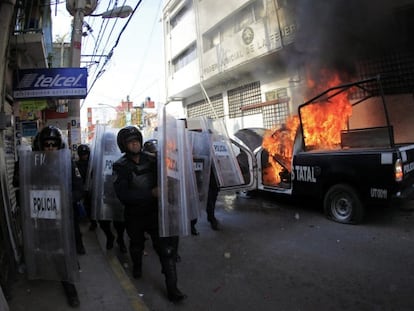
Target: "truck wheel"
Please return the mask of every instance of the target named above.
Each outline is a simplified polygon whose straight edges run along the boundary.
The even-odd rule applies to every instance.
[[[326,216],[331,219],[337,222],[347,224],[357,224],[361,222],[363,218],[364,214],[364,208],[360,199],[357,193],[351,186],[344,184],[338,184],[331,187],[324,197],[324,211]]]

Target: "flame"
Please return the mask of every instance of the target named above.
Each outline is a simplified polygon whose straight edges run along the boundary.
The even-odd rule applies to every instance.
[[[323,102],[313,103],[302,108],[301,115],[305,142],[306,146],[315,149],[336,149],[340,148],[341,138],[341,130],[347,129],[347,122],[352,113],[352,106],[348,99],[348,92],[343,92]],[[279,128],[270,130],[264,135],[262,146],[268,153],[268,161],[267,165],[263,167],[263,184],[268,185],[281,185],[282,182],[289,182],[291,169],[294,141],[299,125],[299,117],[296,115],[288,118],[285,124]],[[324,90],[341,84],[338,74],[333,74],[326,83],[321,83],[317,84],[314,80],[308,80],[308,88],[315,93],[319,93]],[[327,97],[335,93],[335,90],[327,94]]]
[[[298,116],[293,116],[288,118],[287,123],[280,128],[275,130],[270,130],[265,133],[262,144],[263,148],[269,153],[268,160],[269,167],[263,168],[263,183],[267,185],[273,185],[281,182],[280,174],[285,170],[290,171],[291,169],[291,161],[293,153],[293,146],[295,137],[299,124],[299,120]],[[283,163],[283,166],[279,163]]]
[[[303,128],[306,146],[311,146],[315,149],[336,149],[340,147],[341,139],[340,135],[342,130],[347,129],[347,122],[352,113],[352,106],[348,99],[348,92],[343,92],[325,101],[303,107],[301,112]],[[336,75],[330,80],[329,80],[325,88],[326,89],[339,85],[341,82],[338,76]],[[327,93],[327,97],[331,96],[336,90]]]

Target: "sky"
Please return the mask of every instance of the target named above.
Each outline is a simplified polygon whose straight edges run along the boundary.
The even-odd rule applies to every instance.
[[[81,57],[81,67],[88,65],[88,89],[92,86],[86,98],[81,101],[81,126],[86,127],[86,115],[87,107],[99,107],[93,110],[94,114],[110,113],[115,114],[115,110],[109,108],[105,109],[105,105],[116,106],[123,100],[127,100],[127,96],[136,105],[142,103],[146,97],[151,97],[156,103],[165,101],[164,83],[163,28],[161,20],[163,0],[142,0],[119,39],[118,44],[114,48],[117,38],[128,19],[111,19],[105,32],[113,35],[107,40],[99,35],[102,24],[105,20],[100,17],[85,17],[85,21],[90,25],[93,31],[83,38],[81,55],[107,55],[114,46],[112,58],[106,64],[104,73],[95,82],[92,87],[93,79],[107,58],[94,58],[101,61],[100,64],[86,63],[91,57]],[[61,1],[57,5],[52,7],[52,20],[53,39],[57,36],[64,37],[65,42],[70,42],[71,34],[71,22],[72,18],[66,8],[65,1]],[[98,14],[108,10],[108,5],[112,6],[113,0],[100,0],[98,6],[92,14]],[[140,0],[118,0],[118,6],[125,4],[135,9]],[[95,49],[99,41],[101,44],[99,50]]]

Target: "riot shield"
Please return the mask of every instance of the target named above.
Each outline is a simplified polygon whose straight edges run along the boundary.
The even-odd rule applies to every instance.
[[[189,162],[192,166],[192,160],[188,156],[189,152],[185,152],[186,142],[185,122],[182,120],[177,120],[166,112],[164,106],[158,113],[159,122],[158,133],[158,142],[159,150],[157,155],[158,159],[159,171],[158,182],[160,191],[159,200],[159,218],[160,236],[189,235],[189,227],[190,219],[188,214],[188,210],[190,202],[189,191],[185,188],[188,184],[188,176],[185,174],[190,170]]]
[[[63,280],[74,282],[79,279],[79,274],[76,257],[74,234],[71,179],[72,169],[71,152],[67,149],[62,149],[57,151],[39,152],[24,151],[20,152],[20,161],[19,170],[21,203],[23,220],[23,231],[26,268],[28,279]]]
[[[189,135],[189,131],[185,129],[184,146],[184,158],[189,160],[185,162],[184,172],[185,188],[187,211],[189,220],[198,219],[201,205],[197,183],[196,176],[196,168],[194,164],[194,157],[192,144]]]
[[[90,190],[92,195],[91,210],[91,218],[97,220],[106,220],[123,221],[124,217],[123,213],[124,209],[123,205],[116,196],[113,184],[112,167],[113,163],[120,158],[122,154],[118,147],[116,139],[119,129],[107,127],[109,126],[99,125],[96,130],[93,146],[93,155],[90,160],[91,174]]]
[[[188,131],[189,143],[191,147],[193,159],[193,165],[196,181],[198,196],[199,207],[198,209],[199,211],[205,207],[207,203],[207,199],[209,183],[211,162],[211,134],[206,132],[202,132]]]
[[[224,122],[219,119],[208,119],[202,116],[201,123],[203,131],[212,133],[212,154],[213,164],[220,187],[227,187],[245,184],[244,179],[232,147]]]

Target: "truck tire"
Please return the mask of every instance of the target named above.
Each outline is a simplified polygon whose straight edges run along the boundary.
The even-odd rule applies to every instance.
[[[360,223],[363,219],[364,215],[364,208],[358,194],[353,187],[345,184],[336,184],[329,189],[325,195],[323,204],[326,217],[334,221],[345,224],[356,224]]]

